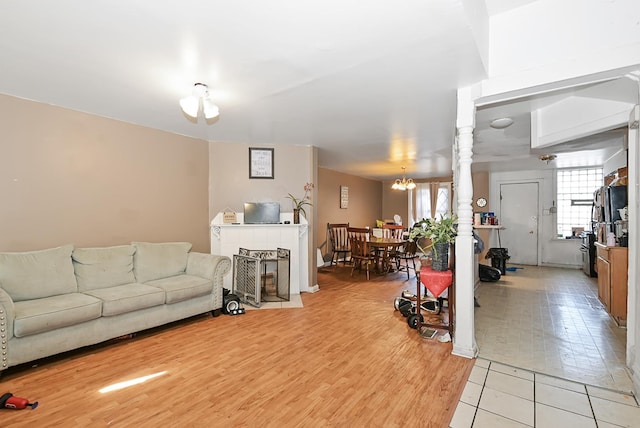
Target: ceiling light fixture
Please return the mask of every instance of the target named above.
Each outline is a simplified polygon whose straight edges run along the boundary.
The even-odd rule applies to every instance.
[[[219,108],[210,99],[207,85],[202,83],[195,83],[194,86],[192,95],[181,99],[180,101],[180,105],[184,113],[196,120],[200,111],[201,111],[205,119],[211,119],[217,117],[219,114]]]
[[[404,166],[402,167],[403,173],[402,179],[396,179],[393,185],[392,184],[392,189],[397,190],[402,190],[402,191],[415,189],[416,188],[416,184],[414,182],[411,178],[407,179],[404,174],[404,172],[406,169]]]
[[[500,118],[493,120],[490,124],[491,127],[497,129],[503,129],[508,127],[512,125],[514,120],[508,117],[503,117],[505,118]]]
[[[557,156],[553,154],[544,154],[539,156],[540,161],[546,162],[548,164],[557,158]]]

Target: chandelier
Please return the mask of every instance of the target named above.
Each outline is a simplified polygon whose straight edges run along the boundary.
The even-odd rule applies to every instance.
[[[403,174],[402,179],[396,179],[392,186],[392,189],[397,190],[402,190],[402,191],[415,189],[416,188],[416,184],[414,183],[413,179],[409,178],[409,179],[406,178],[404,172],[406,169],[403,165],[402,170],[403,170]]]
[[[205,119],[211,119],[217,117],[219,114],[219,108],[210,99],[207,85],[202,83],[195,83],[194,86],[192,95],[181,99],[180,101],[180,105],[184,113],[196,120],[200,111],[201,111]]]

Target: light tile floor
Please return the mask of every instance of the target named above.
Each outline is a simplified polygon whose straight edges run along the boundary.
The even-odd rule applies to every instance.
[[[481,358],[576,382],[624,392],[632,392],[632,382],[625,365],[626,329],[619,327],[605,311],[597,296],[597,279],[586,276],[581,270],[527,266],[508,273],[497,282],[481,282],[476,294],[480,305],[475,311],[476,338]]]
[[[618,327],[606,312],[597,297],[597,280],[588,277],[578,270],[523,266],[514,272],[509,272],[497,283],[481,283],[477,295],[480,305],[475,314],[476,336],[480,353],[450,424],[451,428],[548,427],[596,427],[600,428],[623,427],[640,427],[640,407],[631,393],[632,385],[625,363],[626,329]]]
[[[562,428],[585,427],[602,428],[625,427],[640,427],[640,407],[632,395],[626,394],[545,375],[478,358],[474,366],[450,424],[450,428],[486,428],[517,427]]]

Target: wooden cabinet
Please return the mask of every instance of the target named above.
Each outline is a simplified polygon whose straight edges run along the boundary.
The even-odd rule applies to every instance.
[[[596,242],[597,259],[596,259],[598,275],[598,297],[605,307],[607,311],[619,325],[626,325],[627,307],[628,265],[628,249],[625,247],[610,247]]]
[[[611,313],[610,302],[610,263],[606,257],[602,257],[598,256],[596,260],[598,275],[598,297],[602,304],[604,305],[607,312]]]

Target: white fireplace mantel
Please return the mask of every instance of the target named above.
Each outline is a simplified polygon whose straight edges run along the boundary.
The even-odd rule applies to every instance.
[[[280,213],[280,224],[244,224],[242,213],[236,214],[237,223],[232,224],[223,222],[223,213],[218,213],[211,222],[211,253],[227,256],[233,260],[233,255],[238,253],[239,248],[245,248],[251,250],[274,250],[278,248],[284,248],[290,250],[290,294],[297,294],[310,291],[308,269],[308,224],[304,216],[299,217],[301,224],[293,224],[293,213]],[[232,289],[232,274],[224,277],[224,287],[230,290]]]

